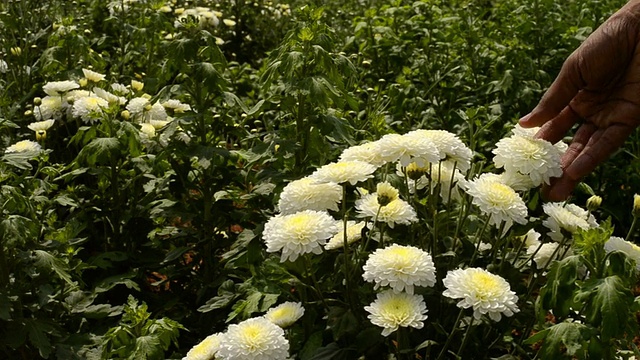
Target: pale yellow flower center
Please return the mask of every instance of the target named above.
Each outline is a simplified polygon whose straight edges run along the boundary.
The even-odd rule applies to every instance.
[[[309,222],[310,218],[305,214],[301,214],[291,218],[288,224],[292,232],[296,235],[296,239],[297,239],[299,243],[308,243],[308,236]]]
[[[474,273],[471,278],[471,283],[476,293],[476,297],[482,300],[493,298],[496,291],[497,291],[501,288],[500,283],[496,277],[490,274],[481,272],[479,273]]]
[[[383,307],[385,313],[387,318],[397,323],[401,323],[406,320],[413,310],[412,306],[408,302],[403,299],[399,298],[390,299]]]
[[[395,268],[401,270],[410,267],[412,268],[415,267],[414,260],[411,255],[412,255],[411,249],[403,247],[397,247],[388,249],[389,255],[393,258],[394,262]]]
[[[522,149],[524,154],[530,159],[536,158],[538,154],[540,151],[540,146],[534,140],[530,139],[523,139],[526,141],[524,141],[520,144],[521,148]]]
[[[263,338],[261,328],[257,326],[246,326],[242,331],[242,337],[246,345],[249,346],[250,350],[253,351],[262,347]]]
[[[514,196],[517,196],[512,188],[504,184],[500,183],[492,183],[489,194],[488,201],[494,206],[506,204],[513,202]]]

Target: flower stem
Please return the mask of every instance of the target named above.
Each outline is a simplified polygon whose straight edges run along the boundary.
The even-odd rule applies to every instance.
[[[631,238],[635,230],[637,224],[637,220],[638,218],[634,216],[631,226],[628,233],[625,238],[626,241],[630,241]]]
[[[462,350],[463,350],[467,343],[471,332],[473,327],[473,318],[468,325],[466,330],[461,344],[457,352],[458,357],[462,358],[461,355]]]
[[[477,256],[479,249],[481,241],[481,239],[485,232],[491,219],[491,214],[489,214],[489,215],[480,231],[476,234],[476,238],[477,244],[471,259],[469,262],[470,266],[471,265]]]
[[[346,292],[346,297],[351,309],[354,309],[352,301],[351,291],[349,261],[349,253],[347,237],[347,203],[346,199],[347,195],[347,183],[343,184],[342,204],[343,226],[343,231],[344,239],[343,237],[344,267],[344,272]]]
[[[460,309],[460,310],[454,324],[454,326],[449,335],[446,341],[444,346],[440,352],[437,358],[437,360],[438,360],[442,359],[450,345],[454,335],[459,325],[463,315],[464,309]]]

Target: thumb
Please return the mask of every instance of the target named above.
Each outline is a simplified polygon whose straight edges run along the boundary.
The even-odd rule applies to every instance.
[[[519,123],[523,127],[527,128],[541,126],[559,115],[562,110],[566,107],[578,92],[585,84],[580,73],[579,61],[580,57],[578,50],[565,61],[560,72],[555,80],[543,96],[537,106],[528,114],[520,119]]]

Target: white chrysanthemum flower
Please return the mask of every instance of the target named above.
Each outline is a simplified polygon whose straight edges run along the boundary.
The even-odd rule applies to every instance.
[[[65,99],[67,103],[71,103],[71,104],[80,99],[83,98],[91,96],[95,96],[95,94],[87,90],[83,90],[79,89],[81,90],[74,90],[70,91],[65,95]]]
[[[304,210],[312,210],[321,211],[326,210],[339,211],[338,204],[342,198],[342,187],[334,183],[319,183],[311,178],[308,177],[293,181],[283,188],[277,207],[282,214],[290,214]]]
[[[517,123],[512,130],[512,134],[517,136],[521,136],[531,138],[535,138],[535,136],[540,129],[540,127],[524,128]],[[553,145],[561,152],[559,153],[563,153],[568,149],[568,145],[562,141],[560,141]]]
[[[309,176],[311,178],[317,180],[319,182],[331,182],[339,184],[347,182],[353,185],[373,177],[376,167],[368,163],[357,161],[342,161],[340,162],[330,163],[319,168]]]
[[[88,97],[83,97],[77,100],[73,103],[72,112],[73,117],[80,117],[84,122],[89,123],[94,123],[102,117],[102,110],[108,108],[109,105],[107,101],[103,99],[96,96],[86,96]]]
[[[380,157],[387,163],[399,162],[404,166],[408,166],[411,162],[415,162],[419,166],[423,167],[430,163],[437,163],[440,159],[438,150],[432,141],[428,139],[416,136],[393,134],[387,134],[378,141],[378,146]]]
[[[161,129],[170,123],[174,119],[168,117],[167,120],[149,120],[149,122],[147,122],[153,126],[155,130],[159,130]]]
[[[339,230],[335,220],[325,212],[308,210],[288,215],[277,215],[268,220],[264,227],[263,238],[267,246],[267,252],[273,252],[282,251],[281,262],[288,261],[294,261],[301,255],[308,253],[318,254],[322,253],[322,247],[328,239],[334,236]]]
[[[75,89],[77,89],[81,86],[77,82],[73,81],[65,80],[67,81],[55,81],[46,83],[43,87],[43,91],[48,95],[53,96],[58,96],[69,91]]]
[[[387,336],[394,332],[400,327],[412,327],[420,330],[424,325],[423,321],[427,319],[427,309],[423,297],[419,295],[413,295],[406,293],[397,293],[391,290],[387,290],[377,294],[377,299],[372,303],[364,308],[369,313],[368,317],[372,324],[383,328],[382,335]]]
[[[90,81],[95,82],[99,82],[106,79],[105,78],[106,76],[97,72],[87,69],[82,69],[85,78]]]
[[[166,120],[168,115],[167,114],[165,108],[160,103],[156,102],[151,107],[151,109],[146,112],[145,121],[148,122],[151,120],[158,120],[162,121]]]
[[[366,224],[365,222],[347,221],[347,245],[351,244],[361,239],[362,237],[362,231]],[[337,224],[338,228],[338,232],[329,240],[325,246],[325,250],[331,250],[341,248],[344,246],[344,225],[342,221],[338,221]]]
[[[479,207],[482,212],[490,216],[490,223],[499,226],[503,221],[505,224],[505,232],[512,226],[513,222],[523,224],[527,224],[527,208],[524,202],[518,194],[513,189],[497,180],[494,174],[484,174],[472,181],[467,182],[467,193],[473,197],[473,204]]]
[[[148,123],[143,123],[140,130],[141,134],[146,138],[152,138],[156,136],[156,133],[155,128],[152,124]]]
[[[126,106],[126,108],[130,113],[133,117],[141,116],[144,111],[145,111],[145,107],[150,104],[149,100],[147,98],[143,97],[135,97],[137,98],[132,98]]]
[[[529,175],[525,174],[515,171],[508,171],[508,170],[499,175],[500,181],[517,191],[526,191],[530,189],[534,188],[540,185],[535,183]]]
[[[565,257],[573,254],[570,249],[566,251],[566,255],[564,249],[558,249],[559,243],[555,242],[550,243],[538,244],[534,244],[530,245],[527,249],[527,255],[535,254],[533,260],[539,268],[546,267],[550,264],[552,260],[558,260],[561,256]]]
[[[21,140],[5,149],[5,153],[24,152],[34,152],[39,151],[41,150],[41,146],[36,142],[29,140]]]
[[[462,172],[468,171],[470,167],[470,163],[473,153],[456,135],[444,130],[429,130],[419,129],[407,133],[407,135],[420,137],[428,139],[435,145],[439,153],[439,158],[448,161],[456,163],[456,167]]]
[[[127,95],[131,92],[130,91],[125,85],[118,83],[114,83],[110,85],[110,86],[114,93],[118,95]]]
[[[631,242],[627,241],[620,237],[616,237],[612,236],[604,245],[604,248],[607,253],[614,251],[619,251],[625,253],[627,256],[635,261],[637,271],[640,271],[640,246],[637,245]]]
[[[6,61],[1,59],[0,60],[0,73],[6,73],[8,70],[8,65]]]
[[[598,224],[594,216],[587,211],[574,204],[565,204],[557,202],[558,203],[547,203],[543,204],[543,210],[549,217],[543,221],[543,225],[551,230],[546,234],[556,241],[561,241],[564,236],[562,232],[563,230],[571,234],[575,233],[579,229],[587,230],[598,226]]]
[[[36,132],[43,131],[45,131],[52,127],[55,122],[55,120],[51,119],[49,120],[41,121],[32,123],[27,126],[30,129]]]
[[[514,135],[497,141],[496,148],[492,151],[495,155],[493,160],[496,168],[503,168],[509,172],[517,172],[530,176],[533,183],[537,186],[543,183],[550,184],[550,177],[561,177],[562,171],[560,160],[562,155],[559,150],[546,140]]]
[[[301,303],[291,302],[285,302],[273,308],[270,308],[264,316],[268,320],[274,324],[282,328],[286,328],[290,326],[298,320],[304,315],[305,310]]]
[[[182,360],[210,360],[215,359],[215,356],[220,346],[221,342],[222,335],[221,333],[217,333],[209,336],[189,350],[185,357],[182,358]]]
[[[469,268],[465,269],[458,269],[448,272],[446,277],[442,280],[446,289],[443,293],[444,296],[454,299],[461,299],[457,304],[458,307],[464,309],[473,307],[474,312],[473,317],[478,320],[486,313],[493,321],[500,321],[503,315],[510,317],[515,313],[519,312],[517,305],[518,298],[515,292],[511,291],[509,283],[501,277],[479,268]]]
[[[381,207],[376,193],[365,195],[356,201],[357,217],[367,217],[375,219],[377,215],[377,222],[386,223],[393,229],[395,224],[402,224],[407,225],[418,220],[415,210],[405,201],[399,198],[390,202],[386,205]]]
[[[398,292],[405,291],[412,295],[414,291],[414,286],[421,286],[432,287],[436,282],[436,270],[431,257],[427,252],[415,247],[393,244],[383,249],[378,249],[370,255],[363,268],[364,272],[363,277],[365,281],[375,283],[374,290],[382,286],[390,286],[394,291]]]
[[[63,115],[63,105],[62,100],[60,96],[47,96],[41,99],[41,103],[39,106],[35,106],[33,112],[35,118],[40,121],[45,120],[51,119],[60,120]]]
[[[165,109],[171,109],[176,113],[183,113],[189,111],[191,111],[191,108],[189,104],[185,104],[179,101],[180,100],[171,99],[161,104]]]
[[[289,354],[289,343],[284,334],[284,330],[263,317],[258,317],[246,320],[238,324],[230,325],[226,333],[222,335],[220,346],[216,355],[216,359],[225,360],[253,360],[257,359],[268,360],[284,360],[288,358]]]
[[[450,161],[443,161],[436,164],[432,164],[430,168],[426,168],[426,175],[421,177],[415,181],[415,187],[418,189],[423,189],[431,185],[432,192],[438,185],[440,188],[440,196],[445,202],[449,200],[449,196],[456,200],[460,200],[462,197],[461,190],[465,189],[467,180],[457,167],[457,164]],[[404,176],[403,171],[400,169],[397,173],[402,176]]]
[[[127,102],[127,98],[113,94],[105,90],[100,88],[94,87],[93,90],[94,94],[99,97],[105,100],[110,104],[114,104],[123,105]]]
[[[540,240],[541,234],[534,230],[535,229],[530,229],[528,232],[520,237],[520,240],[524,242],[524,247],[538,246],[540,243],[539,238]]]
[[[385,160],[381,157],[379,147],[379,142],[369,142],[358,145],[350,147],[344,150],[340,156],[338,160],[342,162],[351,161],[362,161],[373,165],[379,167],[385,164]]]

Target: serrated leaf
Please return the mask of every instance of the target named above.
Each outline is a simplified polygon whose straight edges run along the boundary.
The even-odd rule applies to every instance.
[[[551,327],[542,332],[535,335],[525,341],[526,344],[532,344],[543,339],[542,347],[539,354],[541,359],[555,359],[563,357],[566,349],[566,354],[571,356],[575,355],[580,351],[585,352],[591,337],[595,334],[595,330],[583,324],[577,323],[562,322]]]
[[[567,316],[573,304],[573,296],[577,286],[575,282],[578,276],[578,267],[581,265],[579,256],[575,255],[552,263],[547,276],[547,283],[541,288],[538,303],[544,310],[552,310],[555,316],[561,318]]]
[[[29,320],[26,324],[26,326],[30,343],[34,345],[38,349],[40,356],[44,358],[48,358],[52,350],[52,347],[49,339],[46,334],[48,332],[52,330],[52,328],[50,325],[42,323],[37,320]]]
[[[577,293],[575,297],[575,301],[584,304],[583,313],[589,323],[597,327],[601,330],[601,334],[603,341],[623,335],[627,329],[629,320],[634,318],[631,308],[634,298],[629,288],[621,278],[617,276],[610,276],[603,279],[590,279],[586,280]]]
[[[159,359],[157,360],[164,359],[164,353],[162,349],[161,343],[157,336],[148,335],[136,338],[134,351],[126,358],[131,360],[144,359],[150,360]]]
[[[77,157],[77,161],[81,163],[85,163],[91,166],[98,164],[108,164],[113,157],[120,152],[120,144],[117,138],[111,137],[106,138],[95,138],[90,143],[83,147]]]
[[[68,271],[68,265],[62,260],[57,258],[53,255],[43,250],[33,250],[34,261],[34,265],[39,268],[46,270],[47,272],[52,270],[63,280],[73,287],[77,286],[73,281]]]

